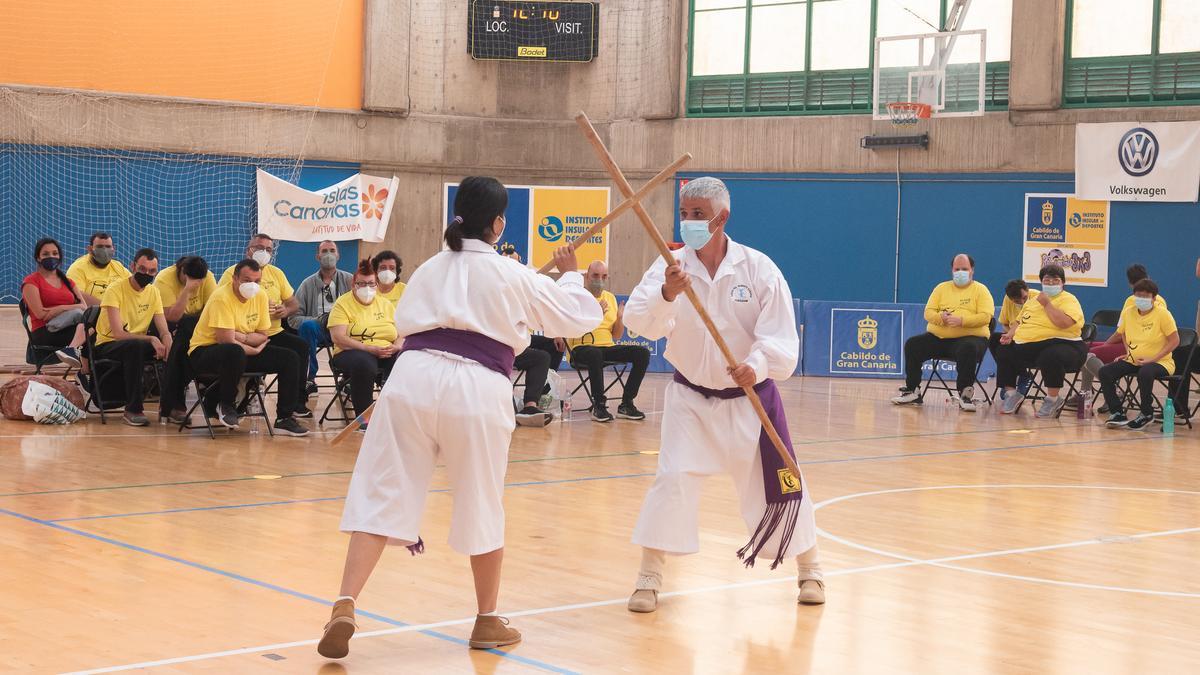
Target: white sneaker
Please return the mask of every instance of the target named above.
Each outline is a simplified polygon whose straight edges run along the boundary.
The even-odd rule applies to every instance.
[[[896,405],[903,405],[915,403],[920,404],[922,399],[917,391],[910,391],[912,392],[903,393],[891,399],[891,402]]]
[[[1065,395],[1061,395],[1054,397],[1048,396],[1043,399],[1041,405],[1036,413],[1036,417],[1041,418],[1047,418],[1054,417],[1060,408],[1062,408],[1066,401]]]
[[[1000,413],[1003,414],[1014,414],[1026,396],[1021,394],[1019,390],[1012,390],[1003,400]]]
[[[969,386],[956,396],[956,401],[961,411],[968,412],[976,412],[977,410],[976,406],[973,400],[973,387]]]

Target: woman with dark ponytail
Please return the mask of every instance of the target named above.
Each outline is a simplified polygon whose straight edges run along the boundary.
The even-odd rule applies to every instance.
[[[510,376],[515,356],[528,346],[532,329],[555,335],[579,335],[598,325],[603,316],[597,301],[584,287],[573,250],[563,246],[553,256],[562,277],[556,282],[493,250],[505,227],[506,188],[493,177],[467,177],[460,183],[454,205],[455,218],[444,230],[447,249],[416,269],[395,311],[395,326],[404,345],[380,394],[362,444],[347,495],[340,529],[351,534],[340,593],[317,649],[324,657],[340,658],[348,654],[348,643],[355,630],[354,603],[387,544],[405,544],[415,555],[424,549],[418,530],[435,464],[446,464],[454,501],[449,543],[455,551],[470,556],[479,613],[468,645],[485,650],[518,642],[522,635],[496,614],[504,540],[503,486],[510,440],[515,424]]]
[[[62,249],[58,241],[52,238],[42,238],[35,243],[33,258],[39,268],[22,280],[22,299],[29,314],[32,345],[58,347],[55,353],[61,362],[72,367],[81,367],[77,350],[85,341],[82,322],[85,305],[81,295],[61,269]]]

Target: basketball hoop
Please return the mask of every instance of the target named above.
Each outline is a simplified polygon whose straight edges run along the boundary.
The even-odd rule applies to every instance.
[[[916,102],[892,102],[885,105],[893,126],[911,126],[917,124],[919,119],[930,119],[933,108],[927,104]]]

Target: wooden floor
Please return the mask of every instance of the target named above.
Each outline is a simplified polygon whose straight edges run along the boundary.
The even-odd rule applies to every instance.
[[[338,586],[346,538],[336,529],[358,441],[330,447],[331,431],[302,440],[222,433],[216,441],[158,426],[140,430],[95,419],[63,429],[0,421],[0,672],[150,669],[164,672],[413,673],[511,672],[796,673],[1196,673],[1200,647],[1200,431],[1181,430],[1176,437],[1106,430],[1090,421],[1000,417],[994,408],[964,415],[938,399],[916,409],[891,406],[895,382],[795,378],[782,385],[798,456],[816,500],[829,599],[825,607],[797,606],[792,570],[743,569],[733,554],[746,538],[729,482],[711,479],[702,502],[702,553],[671,560],[660,611],[636,616],[624,609],[640,555],[629,539],[643,495],[652,481],[665,376],[651,376],[639,400],[648,420],[597,425],[584,418],[514,433],[506,496],[508,541],[501,607],[527,639],[501,652],[473,652],[463,646],[475,612],[467,562],[445,546],[450,502],[441,473],[429,498],[423,557],[390,549],[360,600],[360,633],[347,660],[326,663],[313,647]],[[0,313],[0,363],[16,363],[22,341],[7,313]]]

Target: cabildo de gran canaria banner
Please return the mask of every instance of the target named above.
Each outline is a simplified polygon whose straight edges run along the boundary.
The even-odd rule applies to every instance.
[[[583,233],[607,214],[610,196],[608,188],[594,187],[506,185],[509,201],[505,216],[506,226],[500,240],[495,245],[499,252],[514,252],[531,267],[538,268],[550,261],[554,250],[578,239]],[[594,235],[576,249],[577,262],[583,272],[592,261],[608,261],[608,241],[607,229]],[[446,183],[444,193],[444,222],[448,223],[453,217],[453,204],[458,184]]]
[[[1065,271],[1068,283],[1072,285],[1106,287],[1108,283],[1108,256],[1110,223],[1109,214],[1109,202],[1084,200],[1063,194],[1041,194],[1027,193],[1025,197],[1025,219],[1022,251],[1022,277],[1026,282],[1040,283],[1038,273],[1042,267],[1051,264],[1060,265]]]
[[[389,179],[359,173],[322,190],[308,191],[259,169],[256,173],[258,216],[258,231],[283,240],[303,242],[317,242],[325,240],[361,240],[369,242],[382,242],[398,188],[398,178],[393,176]]]
[[[1200,122],[1142,123],[1138,121],[1095,124],[1078,124],[1076,130],[1076,197],[1091,200],[1124,201],[1196,202],[1200,193]]]

